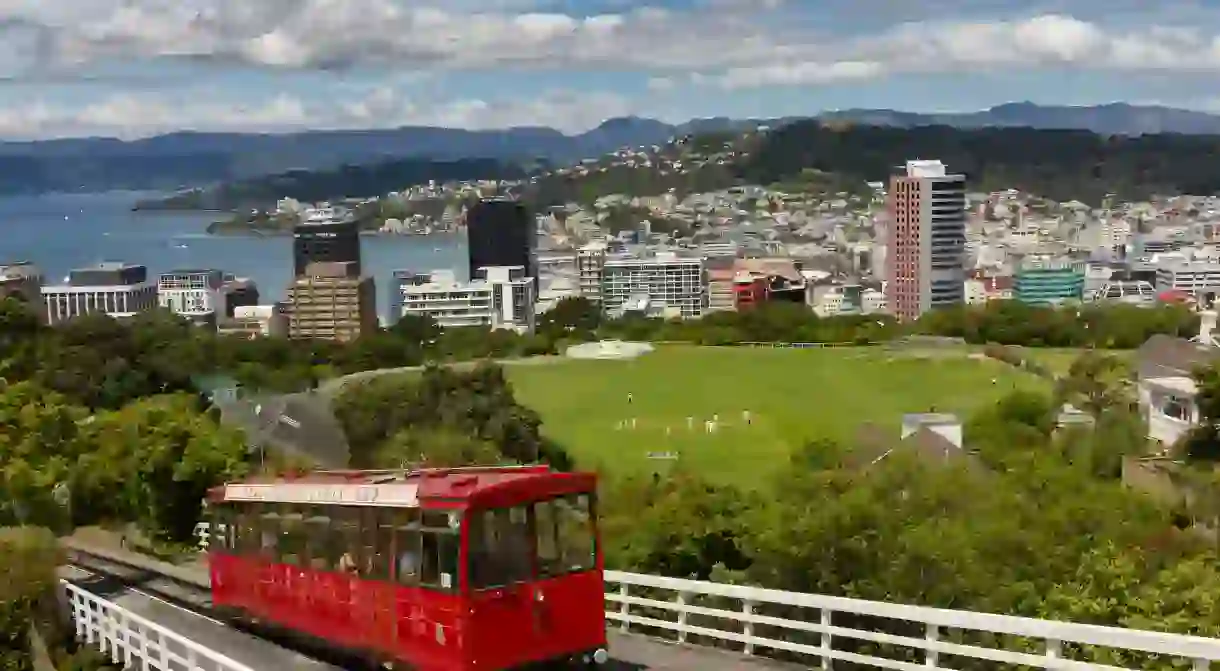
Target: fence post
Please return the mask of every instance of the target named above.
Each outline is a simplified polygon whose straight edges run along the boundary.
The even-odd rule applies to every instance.
[[[754,651],[754,645],[753,641],[754,635],[753,629],[754,629],[752,620],[748,619],[744,623],[744,634],[746,638],[744,653],[747,655],[753,655]],[[753,601],[749,599],[742,599],[742,612],[747,618],[753,615],[754,609]]]
[[[822,651],[821,660],[821,668],[825,671],[832,669],[833,664],[833,660],[829,655],[833,648],[833,641],[829,629],[832,625],[832,613],[829,609],[823,608],[820,611],[820,623],[823,630],[820,636],[820,647]]]
[[[939,655],[938,651],[933,649],[929,646],[925,652],[925,666],[936,669],[938,667]],[[932,624],[926,624],[926,640],[931,644],[939,641],[939,626]]]
[[[687,619],[687,614],[686,610],[687,600],[685,592],[679,591],[677,594],[676,601],[678,608],[678,628],[677,639],[679,643],[685,643],[687,635],[686,631]]]
[[[1061,641],[1054,639],[1047,639],[1045,643],[1046,647],[1045,655],[1047,659],[1047,663],[1044,668],[1050,669],[1057,668],[1058,661],[1061,657]]]
[[[620,630],[623,632],[628,632],[629,628],[629,624],[626,618],[629,616],[629,605],[626,600],[628,597],[629,591],[627,582],[620,582],[620,596],[622,600],[620,604],[620,613],[623,618],[620,623]]]

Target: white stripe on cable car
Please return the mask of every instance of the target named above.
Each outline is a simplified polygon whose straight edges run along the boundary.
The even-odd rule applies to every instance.
[[[418,506],[418,485],[402,483],[374,484],[278,483],[256,483],[252,484],[225,484],[224,500],[231,501],[313,504],[317,503],[411,507]]]

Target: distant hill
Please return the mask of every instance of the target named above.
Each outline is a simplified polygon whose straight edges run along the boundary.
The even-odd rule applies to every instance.
[[[819,117],[828,120],[842,120],[871,125],[893,126],[907,128],[920,126],[941,125],[963,128],[1008,127],[1026,127],[1042,129],[1085,130],[1100,134],[1121,135],[1134,135],[1168,133],[1197,134],[1220,134],[1220,116],[1202,112],[1158,106],[1141,106],[1119,103],[1094,106],[1043,106],[1028,102],[1017,102],[997,106],[983,111],[966,113],[923,114],[883,109],[853,109],[824,113]]]
[[[737,131],[761,125],[781,127],[800,118],[744,120],[719,117],[698,119],[675,125],[640,117],[612,118],[590,131],[569,136],[546,126],[479,131],[431,127],[407,127],[381,130],[313,131],[289,134],[257,134],[181,132],[133,141],[104,138],[63,139],[37,142],[0,142],[0,194],[122,189],[145,190],[172,190],[221,183],[296,170],[331,170],[346,164],[373,164],[407,158],[452,160],[475,157],[517,161],[540,159],[561,164],[599,156],[622,147],[662,144],[672,137],[698,133]],[[1011,103],[975,113],[922,114],[888,110],[855,109],[824,113],[822,119],[903,128],[936,125],[964,128],[1011,127],[1082,130],[1115,135],[1136,135],[1162,133],[1220,134],[1220,116],[1187,110],[1120,103],[1089,107],[1042,106],[1030,103]]]
[[[295,170],[271,175],[228,182],[217,186],[189,190],[163,200],[146,201],[136,205],[137,209],[238,210],[269,207],[282,198],[292,198],[305,202],[374,197],[433,180],[440,182],[492,179],[521,179],[527,176],[525,169],[518,165],[493,159],[436,160],[424,158],[411,158],[364,165],[347,165],[331,170]]]
[[[599,156],[623,147],[661,144],[694,128],[738,129],[764,122],[706,119],[676,126],[650,119],[630,117],[609,120],[585,133],[570,136],[546,127],[527,127],[482,131],[428,127],[409,127],[382,130],[314,131],[290,134],[258,134],[181,132],[132,141],[122,141],[110,138],[86,138],[0,143],[0,194],[58,191],[145,190],[179,190],[297,170],[330,170],[346,164],[370,164],[408,158],[425,158],[444,161],[471,158],[483,158],[519,161],[537,159],[561,163]]]

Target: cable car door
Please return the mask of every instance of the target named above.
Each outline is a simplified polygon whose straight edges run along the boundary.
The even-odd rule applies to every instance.
[[[472,605],[473,654],[479,668],[503,668],[512,667],[538,659],[536,596],[531,582],[533,546],[526,506],[472,512],[469,518],[467,546],[471,605]]]

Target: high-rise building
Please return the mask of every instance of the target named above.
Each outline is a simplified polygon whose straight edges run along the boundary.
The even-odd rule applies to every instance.
[[[579,294],[592,302],[599,303],[601,299],[601,287],[603,270],[607,254],[607,245],[603,242],[590,242],[578,250],[576,257]]]
[[[887,271],[886,298],[889,309],[901,320],[915,319],[930,309],[964,302],[965,214],[965,175],[947,173],[941,161],[914,160],[906,162],[905,171],[890,178],[888,200],[889,221],[886,259]]]
[[[195,323],[215,327],[217,320],[218,312],[223,314],[224,304],[222,289],[224,282],[224,275],[220,270],[208,269],[172,270],[160,275],[158,283],[158,295],[159,305]]]
[[[533,217],[526,207],[518,201],[506,199],[484,199],[470,208],[466,215],[466,223],[468,235],[468,277],[473,280],[478,276],[478,268],[522,266],[527,277],[534,278],[535,290],[537,294],[536,228]]]
[[[361,274],[361,251],[358,224],[354,221],[338,219],[333,210],[328,208],[312,211],[303,222],[294,227],[294,276],[299,277],[305,274],[310,263],[354,263],[355,277]]]
[[[86,314],[97,312],[103,312],[117,318],[125,317],[156,308],[158,304],[157,285],[147,279],[147,268],[142,265],[131,265],[119,262],[105,262],[91,267],[72,270],[65,284],[42,287],[42,295],[48,323],[53,324]]]
[[[359,276],[354,262],[340,263],[313,262],[305,268],[303,274],[295,278],[288,291],[288,337],[349,341],[378,328],[374,283],[372,278]]]

